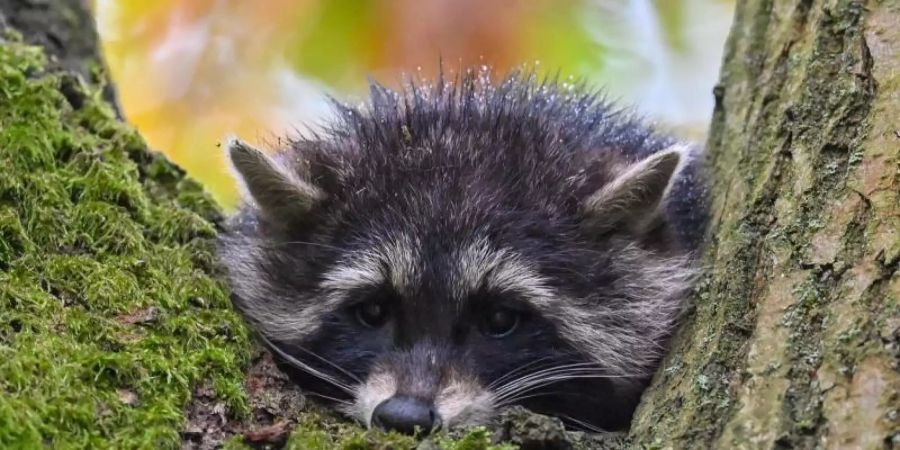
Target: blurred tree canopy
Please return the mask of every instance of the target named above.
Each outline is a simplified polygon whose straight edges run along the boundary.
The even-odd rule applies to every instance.
[[[676,126],[704,129],[712,106],[711,92],[731,14],[731,0],[288,0],[244,1],[211,0],[136,2],[94,0],[104,49],[127,116],[155,148],[162,151],[202,181],[223,205],[231,207],[237,196],[216,144],[230,132],[274,148],[285,133],[321,122],[329,114],[325,93],[349,100],[361,100],[368,77],[396,87],[406,74],[433,77],[442,61],[447,72],[473,65],[489,65],[501,73],[524,64],[546,75],[578,78],[606,88],[615,96],[638,105],[639,111]]]

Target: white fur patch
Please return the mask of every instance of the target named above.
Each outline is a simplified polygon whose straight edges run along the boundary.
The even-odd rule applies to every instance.
[[[340,303],[343,298],[333,295],[324,295],[314,301],[297,298],[296,292],[272,284],[264,274],[253,276],[246,275],[257,273],[264,264],[265,252],[262,246],[266,245],[264,241],[243,237],[244,241],[240,246],[233,243],[225,247],[226,257],[229,261],[229,275],[232,290],[241,300],[243,311],[249,320],[256,324],[258,330],[269,338],[277,341],[288,340],[317,330],[321,316]],[[310,305],[302,310],[298,310],[297,303]]]
[[[546,280],[538,273],[523,262],[522,258],[511,251],[503,249],[493,249],[485,239],[479,239],[466,248],[457,256],[460,266],[460,279],[456,286],[457,298],[461,299],[483,287],[494,290],[516,292],[524,296],[529,302],[544,303],[556,303],[556,294],[553,290],[546,287]]]
[[[394,395],[397,391],[396,377],[386,371],[377,370],[370,374],[365,383],[359,386],[354,397],[354,402],[343,410],[344,413],[369,427],[372,425],[372,418],[375,408],[381,403]]]
[[[377,254],[365,253],[352,260],[348,257],[343,263],[339,263],[335,268],[325,273],[322,277],[321,287],[328,290],[349,291],[361,287],[377,285],[384,282],[385,277],[382,262]]]
[[[483,424],[494,414],[493,401],[493,395],[481,387],[476,381],[457,376],[451,376],[449,381],[440,391],[435,401],[435,408],[442,419],[445,428],[460,427],[465,427]]]
[[[457,279],[453,286],[453,293],[455,298],[461,301],[468,295],[476,291],[484,284],[486,275],[496,268],[503,260],[506,252],[495,250],[483,237],[464,248],[459,250],[454,259],[459,262]]]
[[[417,242],[406,236],[399,236],[391,240],[367,250],[346,255],[331,271],[324,273],[321,287],[325,289],[346,291],[365,286],[378,284],[389,281],[393,287],[400,292],[416,284],[419,278],[418,265],[420,261]]]
[[[451,376],[446,384],[442,386],[437,395],[434,406],[443,423],[444,428],[459,427],[465,427],[483,424],[493,416],[493,395],[481,387],[476,381],[457,376]],[[359,386],[355,394],[353,403],[342,409],[343,413],[357,420],[366,426],[371,428],[374,411],[379,404],[397,394],[398,388],[395,376],[388,371],[376,369],[368,378],[365,383]]]
[[[420,277],[420,272],[418,268],[420,262],[418,242],[413,240],[406,236],[399,236],[365,251],[349,254],[330,271],[324,274],[321,287],[328,290],[343,291],[348,291],[356,288],[380,284],[387,281],[399,292],[404,292],[417,284]]]
[[[381,250],[381,257],[385,262],[389,270],[391,283],[398,292],[402,293],[407,292],[413,287],[417,285],[421,279],[420,266],[422,264],[420,252],[421,244],[417,239],[402,235],[395,238],[387,243]]]

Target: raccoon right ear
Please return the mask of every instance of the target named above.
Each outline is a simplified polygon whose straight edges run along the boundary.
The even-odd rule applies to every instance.
[[[287,167],[255,148],[236,138],[231,138],[226,145],[227,155],[242,185],[245,196],[259,207],[263,215],[272,218],[287,221],[304,218],[314,206],[325,198],[325,194],[321,189],[300,177],[296,170]]]
[[[688,146],[676,144],[627,167],[623,173],[588,197],[583,206],[583,213],[586,224],[593,233],[604,233],[614,229],[620,229],[638,234],[642,232],[659,217],[660,207],[669,191],[670,186],[688,150]]]

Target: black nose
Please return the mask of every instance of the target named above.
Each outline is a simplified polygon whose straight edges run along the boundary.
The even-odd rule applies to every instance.
[[[395,431],[411,435],[417,432],[426,435],[440,427],[440,419],[432,405],[428,402],[411,396],[401,395],[396,395],[379,404],[374,410],[372,420],[373,425],[388,431]]]

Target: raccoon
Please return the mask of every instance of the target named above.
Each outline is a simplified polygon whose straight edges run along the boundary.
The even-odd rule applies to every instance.
[[[569,427],[591,430],[617,430],[627,426],[641,394],[659,362],[695,275],[695,256],[702,243],[707,221],[706,193],[698,149],[657,132],[588,89],[516,72],[497,80],[477,69],[451,80],[443,76],[430,83],[416,81],[397,91],[372,82],[370,100],[360,107],[335,103],[334,120],[320,131],[290,141],[270,155],[234,138],[224,147],[243,190],[243,201],[219,238],[219,252],[233,292],[233,302],[290,377],[307,392],[367,426],[408,433],[486,424],[500,408],[514,404],[561,418]]]

